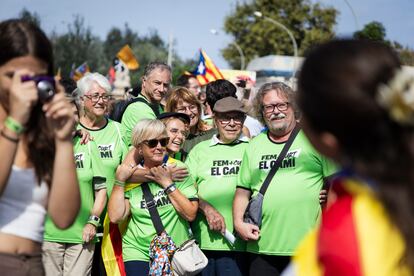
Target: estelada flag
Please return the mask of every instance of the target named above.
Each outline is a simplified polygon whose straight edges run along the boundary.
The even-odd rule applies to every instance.
[[[192,72],[193,75],[195,75],[200,85],[205,85],[209,83],[210,82],[220,79],[224,79],[223,75],[222,74],[212,61],[202,49],[200,49],[200,55],[199,62],[195,71]]]
[[[403,258],[406,246],[400,233],[393,223],[372,189],[366,183],[362,184],[358,178],[341,177],[334,180],[331,186],[337,197],[333,204],[324,210],[320,226],[308,234],[297,250],[292,262],[292,267],[295,276],[340,276],[344,275],[361,276],[386,276],[390,275],[407,276],[411,274],[406,264],[401,262]]]
[[[77,81],[81,78],[88,72],[90,72],[90,69],[86,62],[85,62],[82,64],[73,71],[70,73],[70,77],[75,81]]]

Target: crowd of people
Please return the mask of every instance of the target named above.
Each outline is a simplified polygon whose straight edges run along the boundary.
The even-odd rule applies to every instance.
[[[195,76],[183,74],[173,86],[171,69],[166,63],[154,61],[145,67],[139,96],[116,107],[110,106],[112,86],[101,73],[87,73],[77,82],[54,78],[52,46],[45,34],[37,26],[23,20],[12,19],[0,23],[0,148],[4,160],[0,164],[0,272],[5,275],[174,275],[173,260],[175,249],[193,237],[208,260],[199,275],[412,275],[414,271],[414,209],[411,197],[414,193],[414,174],[411,168],[414,160],[414,77],[404,70],[395,54],[388,46],[370,41],[338,40],[325,43],[310,51],[300,71],[297,91],[282,82],[269,82],[258,88],[253,101],[249,102],[229,80],[217,80],[200,87]],[[258,221],[248,219],[245,212],[258,200]],[[45,82],[55,94],[47,97],[42,95]],[[158,251],[157,244],[165,244],[165,253]]]

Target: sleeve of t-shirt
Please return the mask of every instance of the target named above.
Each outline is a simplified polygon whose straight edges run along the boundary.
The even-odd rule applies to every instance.
[[[248,156],[250,151],[249,152],[250,147],[248,147],[245,151],[243,155],[242,161],[239,172],[238,177],[237,187],[243,188],[246,189],[251,190],[251,168]]]
[[[321,162],[323,175],[324,177],[328,177],[332,175],[338,171],[338,167],[333,161],[329,159],[324,156],[321,156]]]
[[[190,152],[186,160],[185,161],[185,165],[188,167],[189,173],[193,178],[195,181],[196,183],[198,179],[198,171],[197,169],[200,163],[199,158],[199,153],[198,155],[199,149],[196,145]]]
[[[101,189],[106,189],[107,187],[103,164],[101,158],[100,160],[100,156],[96,143],[92,141],[89,141],[90,145],[91,162],[91,166],[93,173],[93,180],[94,190],[97,191]]]
[[[177,189],[179,189],[182,194],[187,197],[190,201],[197,200],[198,200],[197,190],[194,184],[195,184],[195,182],[194,178],[190,174],[185,180],[180,182],[176,182]],[[184,163],[177,161],[177,167],[186,167],[188,168]]]
[[[150,107],[146,104],[141,102],[136,102],[131,104],[126,108],[126,109],[122,117],[121,123],[125,133],[125,140],[129,146],[130,144],[131,146],[131,140],[133,128],[134,128],[137,122],[143,119],[156,119],[156,117],[154,113]]]

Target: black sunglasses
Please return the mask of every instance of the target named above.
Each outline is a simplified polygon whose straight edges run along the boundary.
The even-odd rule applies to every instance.
[[[168,144],[170,138],[168,137],[164,138],[158,139],[153,139],[142,141],[150,148],[155,148],[158,144],[159,142],[162,147],[166,147]]]

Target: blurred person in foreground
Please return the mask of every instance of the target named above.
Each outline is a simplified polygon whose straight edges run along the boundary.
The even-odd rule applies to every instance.
[[[337,161],[343,169],[332,185],[332,190],[335,200],[329,203],[323,215],[321,225],[306,238],[297,251],[291,275],[414,275],[414,146],[414,76],[401,66],[396,54],[384,44],[366,41],[338,40],[321,45],[310,52],[303,65],[300,73],[298,102],[303,114],[303,127],[310,140],[320,152]]]
[[[19,19],[11,19],[0,23],[0,148],[2,158],[0,169],[0,270],[2,275],[44,275],[41,254],[45,218],[47,213],[59,229],[68,228],[73,222],[78,212],[80,204],[79,187],[76,175],[72,138],[74,122],[71,106],[65,97],[63,88],[53,76],[53,56],[52,45],[42,30],[33,24]],[[40,99],[36,79],[45,81],[54,87],[56,94],[52,97]]]

